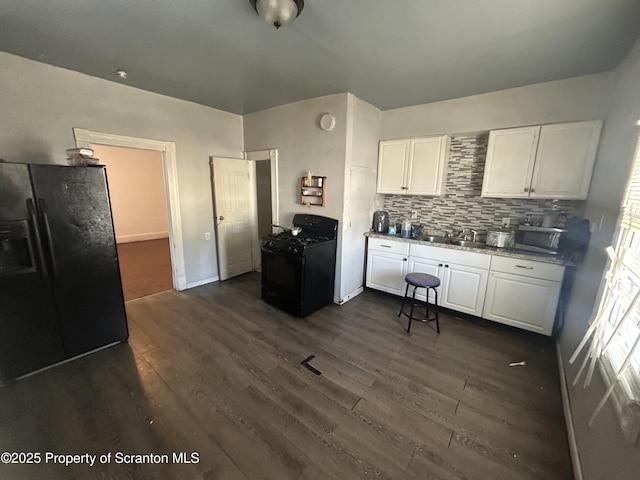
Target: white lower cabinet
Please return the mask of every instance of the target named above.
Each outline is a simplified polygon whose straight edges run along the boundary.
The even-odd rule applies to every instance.
[[[439,306],[546,335],[551,335],[565,266],[542,262],[432,246],[370,237],[368,241],[366,280],[367,287],[398,295],[404,295],[406,285],[404,279],[407,273],[418,272],[437,276],[442,283],[438,288],[438,302]],[[425,289],[419,288],[416,293],[416,299],[425,300]],[[432,292],[429,300],[434,301]]]
[[[409,244],[392,240],[386,240],[375,238],[368,238],[368,245],[366,278],[366,286],[371,288],[398,295],[404,295],[405,283],[404,278],[407,272]]]
[[[560,265],[503,257],[494,257],[491,266],[483,314],[484,318],[546,335],[551,335],[564,271],[564,267]]]
[[[483,308],[489,268],[491,257],[485,254],[416,244],[412,244],[410,250],[408,271],[432,274],[438,277],[441,282],[438,292],[438,300],[439,306],[477,316],[481,316]],[[424,289],[419,289],[416,298],[425,299]]]

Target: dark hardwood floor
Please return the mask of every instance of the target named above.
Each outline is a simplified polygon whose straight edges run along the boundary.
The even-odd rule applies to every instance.
[[[553,342],[542,336],[483,321],[442,316],[440,336],[431,324],[416,323],[407,336],[404,321],[395,317],[401,299],[367,291],[342,306],[331,305],[304,319],[292,317],[260,301],[258,274],[250,274],[183,292],[170,291],[127,303],[131,340],[0,388],[0,451],[42,453],[42,463],[26,465],[0,464],[0,478],[15,479],[288,479],[571,479],[572,475]],[[112,456],[110,462],[67,466],[45,462],[45,452],[70,455],[87,453]],[[168,464],[116,463],[116,453],[168,455]],[[172,452],[196,452],[198,463],[174,463]],[[309,363],[322,374],[317,376],[299,363],[310,355],[316,355]],[[523,360],[527,365],[509,368],[508,363]]]

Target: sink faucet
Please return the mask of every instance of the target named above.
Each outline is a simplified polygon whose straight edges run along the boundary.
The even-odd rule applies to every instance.
[[[463,229],[456,232],[454,232],[453,237],[456,238],[462,238],[462,239],[466,240],[466,235],[464,234],[465,230]]]

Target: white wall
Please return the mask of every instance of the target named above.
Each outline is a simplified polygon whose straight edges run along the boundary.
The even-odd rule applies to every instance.
[[[378,109],[349,94],[339,94],[326,96],[273,108],[244,116],[245,147],[247,151],[278,148],[279,178],[280,224],[289,225],[295,213],[310,213],[339,219],[339,230],[336,272],[335,301],[339,303],[351,294],[356,294],[363,284],[364,252],[364,232],[369,229],[375,192],[375,182],[380,115]],[[300,205],[299,191],[300,179],[309,169],[317,175],[327,176],[326,207],[307,207]],[[319,119],[323,113],[332,113],[336,119],[334,130],[326,131],[319,128]]]
[[[382,111],[381,139],[386,139],[426,135],[464,133],[485,131],[493,129],[577,120],[600,119],[608,109],[613,77],[611,73],[585,76],[515,88],[457,99]]]
[[[280,214],[280,223],[286,226],[291,224],[294,213],[308,213],[325,216],[341,220],[344,191],[344,163],[346,143],[346,93],[321,97],[272,108],[244,116],[244,139],[246,151],[260,150],[274,148],[278,150],[278,167]],[[318,176],[327,176],[327,190],[325,207],[306,207],[300,204],[300,178],[310,170]],[[336,119],[336,127],[331,131],[324,131],[319,126],[319,119],[323,113],[332,113]]]
[[[44,163],[66,163],[66,149],[75,147],[71,128],[77,127],[93,131],[172,142],[176,142],[178,178],[185,262],[186,285],[198,284],[216,278],[218,274],[215,253],[215,241],[204,241],[204,231],[214,231],[208,158],[212,155],[241,157],[243,149],[242,124],[241,116],[152,93],[0,52],[0,150],[2,157],[9,161]]]
[[[365,248],[365,239],[363,235],[371,226],[376,190],[376,182],[379,132],[380,124],[380,110],[352,95],[348,95],[347,146],[345,162],[345,195],[341,236],[342,240],[338,254],[338,266],[337,289],[339,294],[335,302],[342,303],[359,293],[363,287]]]
[[[599,223],[603,215],[602,229],[592,234],[587,258],[578,270],[565,325],[559,343],[567,377],[570,382],[575,378],[579,365],[569,365],[567,360],[586,331],[606,261],[605,249],[612,241],[640,129],[637,124],[640,119],[640,39],[615,72],[615,83],[613,87],[609,113],[606,118],[589,194],[585,208],[585,214]],[[584,390],[581,383],[576,387],[569,388],[573,418],[585,480],[624,480],[638,477],[640,470],[640,448],[629,444],[624,441],[612,404],[608,403],[595,421],[592,427],[588,427],[588,421],[605,390],[600,376],[596,374],[592,385]]]
[[[168,227],[167,204],[165,193],[162,152],[101,145],[93,145],[94,155],[106,168],[114,227],[117,243],[135,242],[169,237]]]

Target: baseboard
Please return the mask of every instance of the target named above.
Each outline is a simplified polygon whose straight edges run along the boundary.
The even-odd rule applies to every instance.
[[[162,232],[150,232],[138,234],[126,235],[116,235],[116,244],[151,240],[160,239],[169,237],[168,231],[164,231]]]
[[[359,287],[359,288],[340,299],[340,298],[334,296],[334,303],[341,305],[345,303],[351,299],[355,297],[364,291],[364,287]]]
[[[559,371],[559,377],[561,389],[563,408],[565,419],[572,464],[575,480],[583,480],[579,453],[576,439],[570,402],[563,361],[558,342],[556,341],[555,345]]]
[[[214,276],[216,277],[212,277],[187,284],[185,289],[188,289],[211,283],[218,281],[219,281],[219,276]]]

